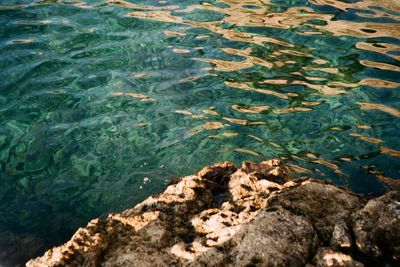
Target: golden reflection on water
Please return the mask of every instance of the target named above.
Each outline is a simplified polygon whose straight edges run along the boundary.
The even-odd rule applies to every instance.
[[[311,172],[311,171],[305,168],[295,164],[289,163],[287,163],[288,168],[293,172],[296,173],[304,175],[312,173]]]
[[[400,83],[389,81],[372,78],[367,78],[363,79],[357,83],[352,83],[334,82],[330,82],[329,85],[334,86],[339,86],[343,87],[352,88],[362,86],[371,86],[377,88],[386,88],[395,89],[399,87]]]
[[[232,61],[228,61],[217,59],[213,59],[195,58],[191,58],[194,60],[211,63],[214,65],[213,70],[218,71],[226,71],[224,72],[235,71],[245,69],[252,67],[254,65],[248,58],[244,61],[237,61],[239,62]]]
[[[382,142],[383,142],[383,140],[376,138],[371,137],[356,133],[350,133],[350,136],[352,136],[360,139],[374,144],[378,144]]]
[[[208,109],[206,109],[202,110],[203,113],[209,115],[217,116],[220,114],[211,108]]]
[[[400,67],[390,64],[386,63],[370,61],[366,60],[360,60],[359,62],[363,65],[368,67],[375,68],[383,70],[387,70],[400,72]]]
[[[32,39],[16,39],[18,40],[13,40],[10,42],[15,43],[30,43],[35,41]]]
[[[304,35],[311,35],[329,33],[335,36],[347,36],[365,38],[385,37],[400,38],[400,23],[392,23],[358,22],[333,19],[334,14],[321,14],[316,12],[310,7],[294,7],[288,8],[283,12],[267,12],[272,5],[270,1],[244,0],[220,0],[224,7],[218,6],[205,2],[199,5],[193,5],[182,8],[178,6],[149,6],[133,4],[123,1],[107,1],[111,4],[116,4],[136,10],[126,15],[137,18],[182,24],[206,29],[227,39],[257,45],[274,44],[274,50],[269,54],[262,57],[256,55],[251,47],[244,49],[237,49],[226,47],[219,48],[222,52],[243,58],[243,60],[231,61],[214,58],[206,58],[192,57],[193,60],[211,64],[213,71],[222,72],[231,72],[244,70],[257,65],[268,69],[279,68],[292,64],[299,65],[298,71],[292,72],[295,76],[289,78],[273,79],[268,79],[257,83],[226,80],[225,85],[231,87],[273,96],[286,100],[299,95],[295,93],[286,93],[280,92],[273,88],[260,88],[260,85],[282,86],[295,85],[305,86],[321,94],[330,95],[346,94],[348,90],[366,85],[378,88],[398,88],[400,83],[373,78],[364,78],[357,82],[351,82],[311,75],[306,75],[315,72],[320,72],[339,77],[345,76],[338,67],[331,67],[329,61],[313,54],[312,49],[302,50],[296,49],[296,45],[276,38],[241,31],[231,27],[223,27],[223,23],[247,27],[265,27],[279,29],[290,29]],[[400,2],[389,0],[377,1],[367,0],[351,3],[334,0],[310,0],[312,4],[319,6],[331,6],[344,11],[351,10],[357,10],[357,15],[365,17],[385,17],[395,20],[400,18],[391,10],[400,11]],[[291,112],[305,112],[312,111],[312,107],[320,105],[320,101],[302,101],[303,107],[295,107],[276,109],[269,106],[260,106],[246,107],[234,104],[230,107],[238,112],[253,114],[272,111],[276,114],[283,114]],[[373,43],[361,41],[356,44],[357,49],[383,54],[397,61],[400,59],[399,55],[392,53],[400,51],[399,47],[393,44],[379,42]],[[220,20],[201,22],[183,18],[181,15],[192,12],[197,9],[217,12],[225,16]],[[360,108],[364,110],[378,110],[399,117],[400,113],[397,109],[383,104],[359,102]],[[392,64],[362,59],[359,63],[366,67],[384,70],[400,71],[400,67]],[[227,122],[240,125],[259,124],[264,122],[250,122],[244,119],[223,117]],[[315,65],[302,65],[296,60],[288,59],[287,55],[302,58],[312,58]],[[349,133],[354,137],[377,144],[383,140],[355,133]],[[315,163],[322,164],[339,172],[338,166],[321,159],[314,159]],[[163,33],[168,36],[181,37],[186,33],[167,31]],[[175,53],[189,53],[189,50],[174,48]],[[198,39],[207,38],[207,35],[198,35]],[[205,112],[217,115],[213,110]],[[305,26],[309,29],[299,29]]]
[[[198,40],[208,39],[213,33],[231,41],[240,42],[249,46],[241,49],[229,47],[215,47],[220,52],[239,58],[239,60],[231,60],[193,56],[189,59],[203,63],[207,66],[202,69],[205,73],[181,79],[179,83],[188,83],[206,76],[216,76],[218,72],[241,72],[254,67],[263,68],[267,71],[285,72],[291,76],[285,75],[254,81],[237,80],[230,78],[224,80],[225,86],[251,92],[271,96],[287,102],[287,107],[276,108],[269,105],[243,105],[235,103],[229,105],[239,115],[266,113],[285,116],[284,114],[296,112],[311,112],[324,102],[304,99],[294,107],[288,103],[301,94],[294,92],[287,92],[279,89],[291,86],[304,87],[318,94],[330,97],[347,94],[361,86],[367,86],[375,88],[396,89],[400,88],[400,83],[378,78],[364,77],[356,80],[348,76],[338,62],[333,62],[322,55],[313,52],[314,48],[301,46],[278,38],[244,31],[245,27],[250,27],[283,30],[303,36],[331,36],[360,38],[352,49],[374,53],[389,58],[393,62],[383,62],[362,58],[357,61],[362,67],[377,70],[400,72],[400,46],[390,43],[366,39],[385,37],[400,39],[400,15],[400,1],[388,0],[369,0],[350,2],[335,0],[310,0],[308,7],[291,7],[279,12],[273,11],[274,4],[267,0],[219,0],[217,6],[206,2],[189,6],[171,5],[166,1],[161,0],[157,6],[138,4],[126,1],[107,0],[106,4],[119,6],[129,9],[126,16],[142,19],[185,25],[175,30],[166,30],[162,33],[167,37],[182,38],[188,36],[187,29],[195,27],[208,30],[210,35],[204,33],[190,36]],[[215,130],[234,125],[266,125],[266,121],[256,121],[221,115],[212,107],[203,110],[201,115],[188,110],[174,110],[178,114],[193,118],[206,120],[202,125],[190,130],[187,134],[192,135],[204,130]],[[343,11],[355,10],[358,17],[371,18],[371,22],[363,22],[337,19],[333,13],[318,13],[312,8],[315,6],[330,6]],[[380,145],[385,142],[378,138],[350,131],[349,136],[377,145],[382,153],[395,157],[400,157],[400,151]],[[385,104],[359,101],[359,108],[366,111],[377,110],[400,118],[400,110]],[[215,12],[221,15],[218,19],[206,21],[196,21],[185,16],[199,10]],[[306,157],[308,161],[328,167],[339,174],[344,175],[337,164],[308,153]],[[136,93],[114,92],[111,96],[129,96],[144,102],[151,102],[156,100],[148,96]],[[178,54],[194,54],[197,48],[171,47],[172,52]],[[234,151],[260,157],[261,153],[245,148],[235,148]],[[233,137],[240,135],[235,132],[226,132],[216,135],[209,135],[210,138]],[[296,172],[305,174],[310,171],[292,163],[289,167]],[[260,55],[257,51],[257,46],[270,46],[270,52]],[[91,8],[90,4],[80,1],[69,3],[81,8]],[[26,8],[27,4],[17,6],[0,6],[0,10]],[[152,73],[144,72],[131,75],[135,78],[147,78]],[[372,129],[369,125],[353,125],[354,129],[365,130]],[[385,18],[389,21],[383,23],[373,21],[379,18]],[[266,141],[254,135],[247,136],[261,142]],[[352,160],[348,157],[342,157],[338,160],[344,162]],[[330,131],[342,131],[342,128],[331,127]],[[41,1],[34,4],[47,4],[53,1]],[[15,43],[28,42],[31,40],[15,40]],[[225,122],[214,121],[217,117]],[[212,122],[207,120],[213,118]]]
[[[247,91],[252,91],[264,94],[271,95],[283,99],[288,99],[289,97],[287,94],[281,93],[271,90],[266,89],[262,89],[254,88],[249,85],[252,83],[243,83],[235,82],[225,81],[225,84],[230,87],[241,89]]]
[[[400,191],[400,179],[394,179],[390,177],[387,177],[381,174],[377,174],[376,176],[379,180],[380,181],[384,184],[388,191],[389,190]]]
[[[244,50],[235,49],[231,48],[221,48],[222,51],[229,54],[242,56],[242,57],[246,58],[246,61],[251,62],[252,65],[249,66],[257,65],[262,66],[267,68],[271,68],[275,65],[271,62],[268,62],[267,60],[257,57],[251,55],[252,51],[251,47]]]
[[[138,73],[132,74],[132,77],[137,78],[142,78],[151,76],[151,73],[147,72],[142,72]]]
[[[388,190],[400,191],[400,179],[394,179],[391,177],[385,176],[385,175],[384,171],[378,170],[374,167],[376,166],[363,166],[366,171],[371,174],[375,175],[376,177],[386,188]]]
[[[377,9],[376,7],[384,8],[390,10],[395,10],[400,11],[400,4],[398,1],[388,0],[380,0],[378,1],[374,0],[370,0],[358,1],[353,3],[349,3],[338,0],[310,0],[310,2],[316,5],[327,5],[346,11],[350,9],[355,9],[365,11],[369,11],[381,17],[382,12],[388,16],[393,16],[392,13],[383,12]]]
[[[234,151],[241,153],[243,153],[259,157],[260,156],[262,155],[260,153],[249,149],[239,148],[235,148]]]
[[[266,122],[258,121],[250,121],[245,119],[241,119],[226,117],[221,118],[233,124],[244,125],[244,126],[249,125],[261,125],[266,124]]]
[[[331,169],[336,173],[340,175],[346,176],[345,175],[345,173],[341,170],[339,166],[331,162],[327,161],[323,159],[318,159],[310,161],[317,164],[323,165]]]
[[[328,85],[313,84],[311,83],[299,80],[285,80],[283,79],[279,80],[273,79],[269,79],[271,80],[265,80],[261,83],[268,84],[291,85],[303,85],[315,90],[323,94],[330,95],[345,94],[346,92],[347,91],[341,89],[341,88]]]
[[[356,48],[374,52],[380,53],[390,57],[398,61],[400,61],[400,57],[399,55],[395,55],[388,53],[395,51],[400,52],[400,46],[398,46],[394,44],[378,42],[372,43],[363,42],[359,42],[356,44]]]
[[[159,7],[148,5],[141,5],[133,3],[127,1],[119,0],[107,0],[106,2],[109,4],[113,4],[122,6],[123,7],[134,9],[147,10],[157,10],[161,8],[165,10],[172,10],[177,9],[180,7],[178,6],[165,6]]]
[[[274,113],[279,114],[283,114],[295,112],[305,112],[312,111],[312,109],[311,108],[299,107],[291,107],[293,108],[280,109],[274,110]]]
[[[271,107],[269,106],[257,106],[245,107],[235,104],[231,106],[231,108],[239,112],[253,114],[259,114],[267,111],[271,109]]]
[[[164,30],[164,34],[169,37],[179,37],[184,36],[187,34],[180,32],[166,30],[165,32]]]
[[[156,101],[156,100],[148,96],[142,94],[136,93],[132,93],[118,92],[114,92],[113,91],[112,96],[127,96],[132,97],[138,99],[143,102],[152,102]]]
[[[27,5],[14,5],[10,6],[12,5],[7,6],[3,5],[0,5],[0,10],[8,10],[21,9],[27,7]]]
[[[381,146],[380,149],[382,153],[395,157],[400,157],[400,151],[398,150],[392,149],[387,147]]]
[[[400,111],[392,107],[382,104],[377,103],[359,102],[360,108],[363,110],[378,110],[389,114],[398,117],[400,117]]]
[[[179,54],[186,54],[191,52],[190,50],[184,49],[174,48],[173,47],[172,52]]]

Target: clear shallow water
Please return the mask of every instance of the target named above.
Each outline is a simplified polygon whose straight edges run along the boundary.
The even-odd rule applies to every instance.
[[[162,190],[171,178],[195,172],[205,165],[227,160],[240,164],[244,160],[258,161],[279,157],[289,165],[295,176],[306,175],[348,186],[358,193],[377,195],[400,179],[400,3],[396,1],[326,1],[322,0],[272,1],[131,1],[20,1],[2,0],[0,10],[0,246],[3,250],[2,260],[12,257],[21,259],[64,241],[79,227],[92,218],[129,207],[151,194]],[[36,244],[32,251],[9,250],[10,244]]]

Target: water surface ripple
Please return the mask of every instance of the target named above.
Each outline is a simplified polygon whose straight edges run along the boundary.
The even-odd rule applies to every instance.
[[[151,194],[160,191],[169,181],[164,178],[193,173],[204,165],[227,160],[240,164],[244,160],[260,161],[264,159],[282,158],[297,177],[306,175],[348,186],[359,193],[375,195],[400,185],[400,2],[395,0],[340,1],[336,0],[226,0],[212,1],[143,0],[135,1],[97,0],[84,2],[76,0],[1,0],[0,8],[0,264],[13,265],[66,240],[72,232],[92,218],[129,207]]]

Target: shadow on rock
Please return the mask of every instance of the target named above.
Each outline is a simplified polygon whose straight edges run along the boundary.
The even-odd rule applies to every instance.
[[[309,179],[292,180],[286,167],[278,160],[269,160],[257,164],[246,161],[240,169],[227,162],[204,168],[196,175],[184,177],[170,186],[162,193],[151,197],[136,206],[121,213],[109,215],[105,220],[96,219],[91,221],[86,228],[80,228],[66,244],[49,250],[41,257],[28,261],[27,266],[199,266],[356,266],[397,265],[400,261],[400,235],[400,197],[398,192],[391,192],[379,198],[368,200],[347,190],[328,183]]]

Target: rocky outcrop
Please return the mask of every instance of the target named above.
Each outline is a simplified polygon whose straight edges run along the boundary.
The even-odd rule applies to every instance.
[[[240,169],[230,163],[224,163],[205,168],[196,175],[185,177],[170,186],[162,193],[151,197],[134,207],[118,214],[111,214],[105,220],[96,219],[91,221],[86,228],[79,229],[67,243],[49,250],[41,257],[28,261],[27,266],[236,266],[375,266],[383,265],[394,266],[400,263],[400,193],[391,192],[379,198],[369,200],[347,190],[325,182],[309,179],[292,180],[285,166],[279,160],[271,160],[257,164],[245,162]]]

